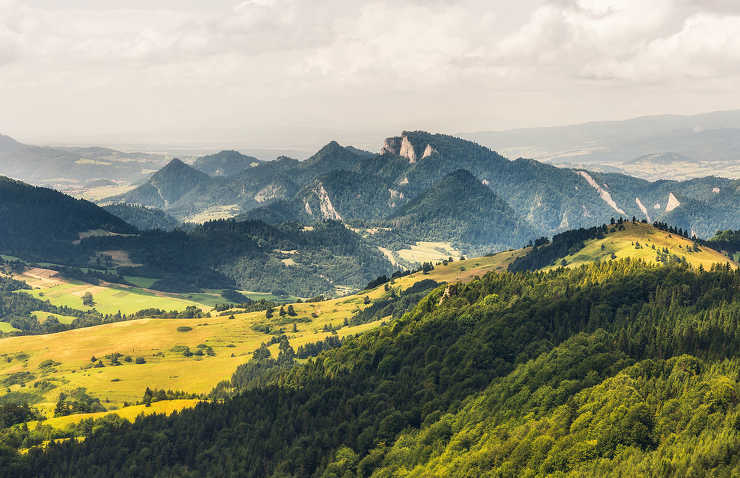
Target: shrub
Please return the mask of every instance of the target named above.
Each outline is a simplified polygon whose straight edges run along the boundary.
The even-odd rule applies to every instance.
[[[145,358],[143,357],[138,357],[135,359],[135,363],[138,364],[145,364],[146,362]]]
[[[187,332],[192,331],[192,327],[186,326],[181,326],[177,327],[177,329],[178,332]]]

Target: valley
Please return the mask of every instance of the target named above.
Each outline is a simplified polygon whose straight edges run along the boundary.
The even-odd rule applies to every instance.
[[[508,160],[491,149],[454,137],[417,131],[386,139],[379,155],[331,142],[304,162],[284,157],[270,163],[229,150],[188,163],[173,159],[138,186],[96,204],[11,179],[0,178],[0,355],[0,461],[24,476],[45,476],[49,463],[64,463],[72,469],[106,467],[100,448],[120,447],[119,435],[133,444],[123,457],[135,475],[148,475],[151,467],[205,475],[213,473],[198,443],[220,443],[218,463],[237,476],[309,476],[317,470],[344,470],[342,476],[470,476],[487,454],[484,467],[533,474],[599,468],[592,456],[625,470],[625,453],[640,453],[641,466],[653,472],[674,427],[684,448],[693,444],[683,420],[664,418],[662,410],[629,397],[635,381],[656,383],[649,400],[676,400],[685,408],[724,403],[706,412],[713,422],[736,413],[736,358],[740,187],[735,180],[714,177],[651,182],[620,174],[556,167],[531,160]],[[687,362],[710,389],[697,403],[696,392],[704,386],[691,381],[689,395],[669,391],[661,371],[685,372]],[[517,462],[509,459],[517,442],[536,449],[529,426],[547,429],[551,442]],[[154,457],[140,442],[180,451]],[[598,402],[615,414],[584,413]],[[697,423],[692,429],[711,436],[713,429]],[[237,454],[243,442],[251,450],[248,459]],[[695,465],[673,460],[676,470]],[[721,464],[711,469],[723,475],[728,468]],[[479,432],[481,426],[507,433]]]

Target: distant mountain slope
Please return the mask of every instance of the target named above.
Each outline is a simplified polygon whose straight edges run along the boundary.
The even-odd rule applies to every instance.
[[[181,223],[173,217],[158,209],[149,208],[122,203],[118,204],[114,204],[103,207],[106,211],[120,218],[129,224],[141,231],[152,230],[156,229],[169,231],[177,227]]]
[[[358,169],[361,160],[368,158],[367,154],[355,148],[342,146],[334,140],[323,147],[314,155],[301,163],[301,167],[305,170],[310,171],[311,175],[321,175],[332,171],[341,170],[351,171]]]
[[[92,203],[67,196],[54,190],[33,186],[4,177],[0,177],[0,251],[11,254],[19,254],[43,257],[49,259],[72,246],[73,241],[79,240],[82,234],[128,234],[135,233],[136,229],[122,220]]]
[[[468,244],[485,245],[491,248],[505,248],[512,244],[524,243],[535,235],[532,228],[518,216],[510,206],[469,172],[464,170],[457,170],[443,178],[429,189],[395,211],[385,224],[400,234],[419,240],[449,241],[456,244]]]
[[[668,178],[673,179],[685,179],[704,176],[722,171],[724,176],[740,179],[740,164],[737,160],[740,150],[740,110],[715,112],[688,116],[670,115],[640,117],[621,121],[607,121],[555,127],[518,129],[505,131],[464,133],[463,137],[497,148],[508,155],[530,157],[555,164],[572,165],[597,170],[606,166],[617,167],[630,174],[650,179]]]
[[[121,196],[111,198],[111,200],[163,209],[175,208],[178,202],[186,196],[196,197],[196,192],[205,190],[210,184],[212,180],[207,174],[197,170],[178,159],[174,159],[152,176],[148,182]]]
[[[257,166],[261,163],[258,159],[253,157],[244,155],[236,151],[222,151],[216,154],[204,156],[199,158],[193,163],[193,167],[211,176],[231,176],[249,168]]]
[[[165,156],[146,153],[126,153],[107,148],[91,147],[42,147],[23,144],[7,136],[0,135],[0,174],[36,184],[51,186],[79,186],[96,179],[114,179],[128,183],[132,183],[144,179],[152,171],[165,165]]]

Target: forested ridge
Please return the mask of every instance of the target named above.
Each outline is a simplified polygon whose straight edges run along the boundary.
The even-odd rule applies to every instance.
[[[315,476],[337,477],[374,476],[737,476],[740,471],[740,422],[738,374],[740,367],[740,272],[721,265],[700,273],[684,265],[651,266],[637,261],[622,260],[548,272],[491,273],[466,285],[440,286],[404,316],[379,329],[345,341],[305,363],[283,370],[268,382],[222,402],[206,403],[168,418],[161,416],[140,417],[133,425],[114,421],[100,425],[82,442],[51,443],[45,451],[33,449],[22,457],[9,449],[0,452],[0,467],[7,476],[160,476]]]

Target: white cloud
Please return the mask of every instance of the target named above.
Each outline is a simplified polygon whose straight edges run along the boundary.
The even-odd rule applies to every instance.
[[[26,131],[59,128],[61,113],[77,115],[67,128],[102,128],[99,121],[85,119],[114,109],[117,115],[105,118],[111,131],[133,123],[155,131],[168,121],[165,111],[179,111],[178,122],[196,124],[206,115],[214,127],[264,130],[281,126],[275,122],[287,116],[329,128],[351,116],[357,129],[379,129],[390,123],[414,127],[428,125],[458,130],[530,118],[529,125],[547,121],[567,103],[580,104],[578,114],[603,118],[600,108],[626,115],[647,113],[640,108],[670,108],[677,90],[705,91],[707,110],[733,96],[725,91],[740,77],[740,7],[735,0],[571,0],[525,0],[516,10],[510,2],[484,0],[434,1],[247,0],[224,9],[222,4],[209,10],[129,9],[65,8],[62,2],[51,8],[30,7],[30,2],[0,0],[0,104],[0,129]],[[589,96],[602,102],[588,110],[579,102]],[[141,100],[160,109],[142,116]],[[655,95],[655,86],[671,86]],[[280,114],[263,110],[281,107]],[[624,98],[639,98],[634,106]]]

